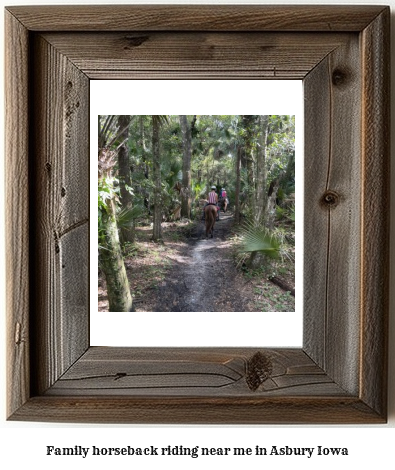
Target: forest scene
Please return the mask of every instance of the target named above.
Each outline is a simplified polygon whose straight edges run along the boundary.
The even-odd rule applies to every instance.
[[[105,312],[259,312],[295,312],[295,116],[289,115],[98,115],[98,312]]]

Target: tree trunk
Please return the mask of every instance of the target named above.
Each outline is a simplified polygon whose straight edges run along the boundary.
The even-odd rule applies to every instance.
[[[181,216],[186,218],[190,218],[191,208],[191,140],[191,129],[188,123],[186,115],[179,115],[183,142],[183,173],[181,199]],[[196,116],[193,117],[196,119]]]
[[[235,222],[236,224],[240,224],[240,198],[241,176],[241,164],[243,148],[241,144],[238,144],[237,148],[236,157],[236,170],[235,203]]]
[[[149,180],[149,165],[147,159],[147,155],[148,151],[146,143],[145,131],[144,126],[144,122],[145,116],[141,115],[139,119],[140,133],[140,137],[141,151],[143,166],[144,176],[145,180]],[[144,206],[146,207],[148,215],[151,215],[151,210],[150,206],[149,193],[147,189],[143,189],[144,202]]]
[[[131,180],[130,173],[131,173],[129,161],[129,147],[128,143],[129,133],[129,129],[128,125],[131,119],[130,115],[120,115],[118,118],[118,127],[121,132],[120,137],[122,144],[119,148],[118,153],[119,176],[121,203],[123,208],[132,208],[133,197],[128,189],[131,187]],[[128,242],[133,243],[135,233],[133,221],[129,228],[121,228],[121,239],[123,243]]]
[[[158,116],[152,116],[152,145],[153,167],[154,196],[153,227],[153,235],[152,239],[156,242],[162,240],[162,228],[161,224],[162,220],[161,193],[161,166],[160,157],[159,134],[160,124]]]
[[[295,288],[292,286],[291,286],[281,279],[275,276],[274,277],[270,277],[269,280],[283,289],[283,290],[288,291],[289,291],[291,295],[295,297]]]
[[[260,130],[259,139],[259,146],[257,154],[256,169],[256,185],[255,198],[256,196],[254,218],[256,223],[259,225],[263,225],[265,223],[265,219],[267,215],[267,180],[266,157],[266,145],[269,120],[269,116],[265,115],[259,117],[259,126]]]
[[[283,182],[285,183],[291,180],[291,178],[295,179],[295,151],[293,151],[288,160],[287,166],[285,171],[281,177],[279,182],[280,186],[281,186]]]
[[[265,224],[268,229],[271,230],[274,228],[274,224],[276,213],[276,205],[277,195],[280,183],[280,177],[279,179],[274,180],[272,186],[272,190],[271,194],[267,198],[266,208],[265,213]]]
[[[99,260],[102,271],[106,279],[109,304],[109,311],[116,312],[127,312],[132,310],[132,298],[120,245],[116,217],[115,190],[112,181],[112,170],[116,163],[116,152],[109,149],[99,147],[98,158],[98,177],[99,187],[103,182],[107,188],[109,196],[105,203],[100,197],[99,212],[101,222],[99,228]],[[99,130],[99,135],[106,135],[100,128]],[[107,144],[106,139],[102,139],[101,142]]]
[[[254,177],[253,154],[253,147],[254,125],[256,116],[252,115],[243,115],[242,118],[243,125],[245,129],[245,135],[244,139],[245,145],[245,154],[247,173],[248,186],[247,189],[247,195],[248,205],[254,217],[255,215],[255,199],[254,195],[255,185]]]
[[[107,204],[107,212],[103,213],[102,217],[104,229],[103,242],[103,246],[99,253],[100,265],[106,279],[107,287],[107,292],[109,303],[109,312],[129,312],[132,308],[132,298],[123,258],[121,251],[115,214],[115,204],[113,200],[109,200]]]

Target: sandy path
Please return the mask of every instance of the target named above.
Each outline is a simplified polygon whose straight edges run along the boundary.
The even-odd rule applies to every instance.
[[[232,258],[231,246],[228,239],[233,218],[230,213],[225,214],[221,213],[221,220],[216,223],[213,239],[205,239],[203,221],[198,226],[196,232],[177,259],[176,265],[169,272],[164,283],[160,287],[156,293],[157,303],[155,311],[174,311],[197,312],[224,311],[249,311],[247,291],[245,282],[235,268]]]

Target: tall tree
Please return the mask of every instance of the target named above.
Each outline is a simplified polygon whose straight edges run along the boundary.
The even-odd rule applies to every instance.
[[[191,126],[189,124],[186,115],[180,115],[180,125],[182,134],[183,148],[183,174],[182,179],[181,202],[181,216],[183,217],[190,218],[191,210],[191,167],[192,145],[191,127],[192,127],[196,121],[196,116],[194,116]]]
[[[266,159],[267,139],[269,123],[269,115],[261,115],[258,120],[259,126],[258,133],[258,145],[256,161],[256,179],[255,202],[255,209],[254,218],[257,225],[263,225],[268,214],[267,213],[268,208],[267,203],[268,198],[267,185],[267,166]]]
[[[242,152],[245,150],[241,143],[238,143],[236,150],[236,161],[235,159],[236,165],[235,170],[236,170],[235,193],[235,216],[234,214],[236,224],[240,224],[240,199],[241,177],[241,170]]]
[[[119,178],[121,202],[122,208],[125,210],[132,209],[133,199],[131,192],[131,174],[129,156],[129,147],[128,143],[129,137],[129,127],[131,120],[131,115],[118,115],[118,132],[121,143],[118,147],[118,158]],[[128,242],[134,242],[134,224],[131,220],[129,227],[121,227],[121,238],[123,243]]]
[[[248,204],[251,210],[253,215],[255,214],[255,202],[254,189],[255,185],[254,176],[254,160],[253,153],[254,149],[255,127],[256,120],[257,116],[253,115],[242,115],[242,124],[244,128],[244,151],[246,163],[247,173],[247,188],[246,188]]]
[[[139,136],[138,141],[140,151],[141,155],[142,168],[144,176],[144,184],[142,189],[143,201],[149,215],[151,215],[149,195],[149,191],[146,187],[146,183],[150,180],[150,172],[148,159],[148,155],[149,151],[147,147],[147,138],[145,128],[145,124],[147,116],[140,115],[138,121]]]
[[[120,246],[117,222],[116,217],[116,195],[114,185],[114,179],[112,174],[112,170],[116,163],[116,153],[107,148],[100,148],[98,157],[99,209],[99,263],[106,279],[109,304],[109,311],[114,312],[127,312],[132,310],[132,297]]]
[[[162,240],[162,228],[161,224],[162,220],[162,212],[161,189],[161,169],[160,146],[159,137],[161,120],[160,116],[152,115],[152,150],[153,172],[154,189],[153,200],[154,205],[153,218],[153,234],[152,238],[155,242]]]

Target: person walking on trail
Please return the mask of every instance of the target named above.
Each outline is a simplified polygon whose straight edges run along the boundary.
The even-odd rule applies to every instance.
[[[208,201],[205,205],[204,207],[205,207],[210,204],[215,205],[217,208],[217,220],[218,222],[219,218],[218,196],[216,192],[216,187],[214,184],[211,188],[211,190],[208,194]],[[205,220],[205,215],[204,210],[203,208],[203,213],[202,220]]]

